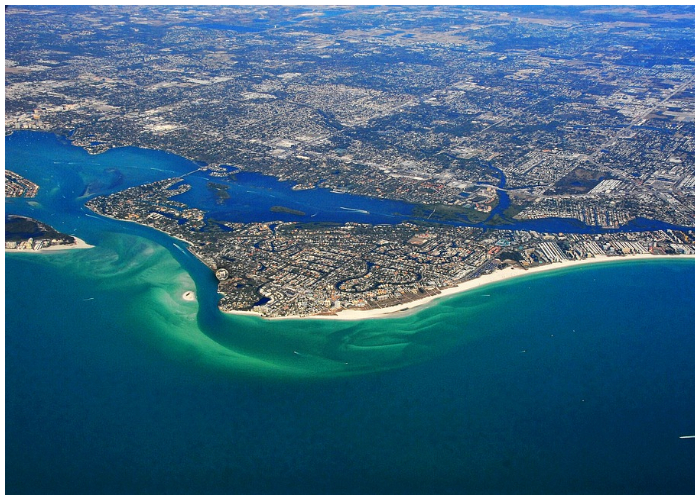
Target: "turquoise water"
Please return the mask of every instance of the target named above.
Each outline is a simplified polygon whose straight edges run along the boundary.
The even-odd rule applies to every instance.
[[[406,317],[358,322],[305,320],[271,321],[220,314],[216,308],[216,284],[207,267],[176,249],[168,236],[133,224],[94,218],[83,208],[85,187],[102,193],[192,170],[192,163],[168,154],[127,148],[93,156],[45,134],[17,134],[6,138],[6,166],[41,185],[38,199],[6,202],[6,212],[35,216],[96,246],[91,249],[43,255],[6,254],[6,493],[694,493],[694,440],[678,439],[694,432],[694,260],[662,259],[602,264],[524,277],[450,297]],[[180,299],[185,290],[197,290],[197,303]]]

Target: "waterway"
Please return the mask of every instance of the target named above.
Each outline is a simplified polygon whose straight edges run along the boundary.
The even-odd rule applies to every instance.
[[[194,170],[191,162],[166,153],[125,148],[93,156],[50,134],[19,133],[6,137],[6,167],[41,185],[36,200],[6,200],[5,212],[33,217],[90,243],[95,248],[46,254],[7,254],[5,259],[6,493],[356,493],[591,493],[694,493],[694,441],[678,437],[694,434],[694,261],[658,259],[587,266],[515,279],[444,299],[405,317],[357,322],[310,320],[269,321],[219,313],[215,279],[205,265],[178,249],[167,235],[135,224],[99,218],[84,208],[86,188],[95,196]],[[186,290],[196,290],[197,302],[181,299]],[[288,199],[268,203],[294,208]],[[334,207],[318,206],[332,214]]]

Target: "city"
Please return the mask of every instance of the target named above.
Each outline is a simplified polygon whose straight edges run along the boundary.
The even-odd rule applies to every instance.
[[[77,7],[68,12],[52,8],[8,6],[7,10],[6,133],[24,129],[56,132],[94,153],[128,145],[169,151],[209,166],[230,165],[296,182],[299,186],[328,188],[356,194],[406,201],[420,206],[460,208],[463,222],[482,222],[507,194],[511,203],[504,220],[532,220],[550,217],[573,218],[593,227],[618,228],[638,217],[684,227],[694,227],[694,45],[686,43],[694,17],[693,9],[587,9],[531,11],[482,6],[465,7],[435,6],[427,15],[409,7],[305,8],[278,6],[198,8],[184,7]],[[251,29],[241,26],[257,17],[268,19]]]
[[[32,198],[36,196],[39,186],[31,181],[5,168],[5,197],[15,197],[22,198],[20,197]]]
[[[128,189],[112,195],[95,197],[87,203],[88,208],[101,215],[147,225],[189,243],[188,249],[211,269],[219,281],[220,309],[227,312],[251,311],[267,317],[306,316],[335,313],[344,309],[373,309],[411,302],[504,267],[531,268],[562,261],[639,254],[664,255],[691,255],[695,253],[694,231],[666,230],[596,234],[557,234],[520,230],[485,229],[465,226],[401,224],[320,224],[273,221],[250,223],[209,221],[205,212],[172,199],[191,189],[184,178],[173,178]]]
[[[104,5],[5,5],[5,486],[7,494],[116,495],[693,495],[697,484],[695,193],[696,5]]]

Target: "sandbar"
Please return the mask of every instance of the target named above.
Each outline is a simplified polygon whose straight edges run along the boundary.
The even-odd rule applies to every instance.
[[[186,301],[195,301],[196,299],[196,295],[194,291],[188,290],[182,294],[182,299]]]
[[[383,308],[363,309],[344,309],[331,314],[320,314],[305,316],[296,316],[266,317],[252,311],[226,311],[231,314],[241,314],[258,316],[264,319],[276,320],[297,319],[342,320],[352,321],[357,320],[387,318],[394,318],[417,312],[418,308],[426,305],[435,300],[440,299],[490,284],[523,276],[527,276],[538,273],[559,270],[576,266],[623,261],[665,258],[695,258],[695,254],[687,255],[670,255],[633,254],[625,256],[594,257],[578,260],[570,260],[538,266],[526,269],[514,266],[494,271],[451,287],[441,289],[439,293],[416,300]]]

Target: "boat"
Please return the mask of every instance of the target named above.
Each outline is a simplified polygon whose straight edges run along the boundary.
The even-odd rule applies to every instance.
[[[366,214],[369,214],[369,211],[364,210],[360,209],[356,209],[344,207],[341,206],[340,209],[344,210],[349,211]]]

